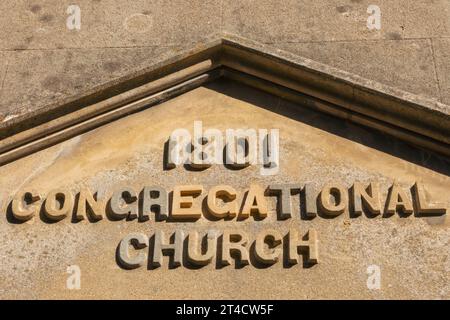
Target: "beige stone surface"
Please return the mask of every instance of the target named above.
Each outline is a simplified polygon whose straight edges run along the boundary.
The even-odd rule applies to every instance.
[[[165,56],[166,48],[197,46],[212,36],[227,32],[265,43],[274,48],[283,48],[363,76],[376,81],[426,96],[448,104],[448,92],[450,87],[446,78],[450,63],[445,45],[450,36],[450,2],[446,0],[421,0],[377,1],[382,13],[382,27],[380,31],[366,29],[369,0],[330,0],[309,1],[253,0],[239,1],[219,0],[197,1],[119,1],[105,0],[97,1],[9,0],[0,2],[0,57],[6,56],[10,61],[0,104],[0,112],[4,118],[39,109],[59,97],[67,97],[84,92],[86,87],[107,82],[108,77],[129,74],[130,69],[142,68]],[[71,31],[66,28],[66,9],[69,4],[80,5],[82,24],[80,31]],[[104,63],[110,64],[106,71],[99,67]],[[431,38],[436,52],[431,52]],[[128,68],[117,67],[117,63],[128,66]],[[71,55],[76,63],[68,63]],[[79,64],[84,64],[88,70],[80,68]],[[4,67],[0,61],[0,74]]]
[[[433,51],[430,40],[407,40],[403,41],[385,40],[373,40],[369,41],[353,41],[294,43],[288,43],[276,44],[279,48],[338,68],[378,82],[416,94],[431,97],[439,97],[440,91],[436,76],[436,70],[434,66]],[[436,68],[443,71],[445,61]]]
[[[82,26],[80,32],[66,29],[66,9],[73,1],[32,0],[8,1],[0,2],[0,51],[12,60],[5,80],[6,88],[1,96],[0,111],[4,117],[38,109],[57,97],[69,97],[75,93],[80,94],[93,83],[105,83],[109,77],[128,74],[129,68],[116,68],[118,63],[138,68],[148,65],[164,56],[166,47],[191,47],[203,42],[205,38],[223,32],[227,32],[265,43],[275,48],[284,48],[374,80],[448,103],[449,84],[446,77],[450,62],[445,53],[445,44],[450,36],[450,3],[446,0],[424,0],[378,1],[382,14],[382,30],[368,30],[366,26],[368,0],[298,1],[251,0],[241,1],[216,0],[200,1],[125,1],[74,1],[82,10]],[[88,65],[92,72],[80,69],[77,63],[66,63],[71,54],[80,63]],[[101,63],[110,63],[114,71],[95,68]],[[61,78],[57,85],[51,85],[53,77]],[[431,38],[434,42],[435,52],[431,52]],[[97,48],[96,53],[83,50]],[[46,88],[50,81],[51,89]]]
[[[4,52],[0,52],[0,98],[2,93],[8,67],[8,54]],[[0,121],[3,121],[4,117],[5,116],[0,115]]]
[[[38,218],[21,224],[12,224],[5,215],[0,221],[0,248],[2,263],[0,267],[0,297],[5,298],[127,298],[132,299],[155,298],[193,298],[204,299],[227,298],[279,299],[312,298],[427,298],[450,299],[449,215],[429,218],[391,216],[370,218],[365,215],[351,219],[348,213],[327,219],[319,216],[311,220],[301,220],[296,210],[291,219],[277,221],[275,199],[271,197],[267,219],[226,220],[212,221],[203,216],[195,222],[155,222],[153,217],[145,222],[105,219],[94,223],[84,220],[74,224],[68,219],[49,224]],[[141,112],[124,118],[4,166],[0,167],[1,212],[5,212],[10,199],[21,188],[38,188],[44,192],[65,187],[75,192],[84,186],[96,190],[122,185],[129,185],[137,189],[147,185],[159,185],[171,191],[177,185],[199,184],[204,186],[203,196],[214,185],[224,184],[234,186],[240,200],[243,193],[252,184],[311,183],[314,187],[321,187],[328,181],[338,181],[348,188],[357,180],[363,182],[380,181],[384,198],[388,188],[394,181],[404,188],[410,188],[416,180],[421,180],[435,200],[443,201],[449,209],[450,203],[447,193],[450,187],[448,159],[440,158],[364,128],[317,113],[239,84],[221,81],[194,90]],[[196,231],[239,229],[253,238],[263,229],[278,229],[283,235],[292,227],[304,234],[310,228],[317,229],[320,263],[304,269],[301,264],[286,268],[280,263],[263,269],[252,265],[239,268],[232,266],[216,269],[214,263],[199,269],[184,268],[168,269],[166,257],[161,268],[126,270],[120,268],[114,258],[119,241],[131,232],[139,232],[149,236],[157,229],[168,234],[175,230]],[[273,176],[260,176],[258,165],[239,170],[232,170],[220,165],[201,171],[187,170],[181,166],[169,171],[163,170],[163,145],[176,127],[192,130],[194,120],[203,120],[203,126],[221,129],[246,127],[280,129],[281,154],[280,173]],[[81,270],[81,290],[66,290],[66,267],[77,264]],[[368,290],[366,268],[371,265],[381,266],[382,290]]]
[[[131,3],[127,1],[104,0],[93,5],[91,13],[95,21],[94,32],[96,40],[98,35],[102,35],[103,46],[143,46],[154,45],[165,46],[169,45],[194,44],[212,33],[220,31],[221,17],[221,1],[215,0],[182,0],[166,1],[162,0],[154,1],[138,0]]]
[[[14,54],[9,52],[5,54],[9,59],[8,71],[4,76],[4,88],[0,94],[0,115],[11,117],[23,114],[31,110],[36,110],[38,106],[44,106],[93,88],[97,86],[161,61],[177,53],[178,49],[174,47],[147,47],[145,48],[80,49],[74,50],[27,50],[18,52]]]
[[[212,31],[220,29],[221,14],[220,1],[212,0],[196,0],[192,1],[178,0],[168,2],[163,0],[153,1],[137,0],[132,2],[107,0],[97,1],[82,0],[73,2],[68,0],[58,1],[51,0],[33,1],[20,0],[18,1],[2,1],[0,7],[2,18],[0,22],[0,48],[6,50],[90,48],[101,48],[137,46],[165,46],[198,41],[201,36],[209,35]],[[66,27],[67,7],[74,4],[81,8],[81,31],[70,30]]]
[[[7,213],[7,207],[16,192],[24,188],[37,189],[47,194],[56,188],[67,188],[75,192],[85,188],[107,192],[118,186],[128,185],[138,190],[144,186],[159,185],[171,192],[176,185],[203,185],[200,202],[215,185],[228,185],[237,190],[239,202],[252,183],[261,185],[308,183],[314,188],[320,188],[330,181],[340,182],[347,188],[355,182],[380,181],[383,202],[389,185],[395,182],[406,190],[420,179],[432,197],[450,207],[450,161],[367,129],[292,105],[278,98],[229,82],[222,81],[194,90],[147,110],[124,118],[9,164],[0,167],[0,298],[164,298],[232,299],[237,298],[267,299],[348,298],[450,299],[450,239],[448,215],[429,218],[411,216],[371,217],[364,215],[352,219],[346,211],[337,217],[300,220],[295,201],[292,219],[276,220],[276,197],[269,198],[267,218],[250,217],[244,220],[211,221],[206,213],[196,221],[156,222],[151,212],[149,221],[112,221],[106,217],[95,223],[85,219],[76,223],[67,218],[51,224],[37,216],[24,223],[16,224]],[[377,32],[366,28],[368,0],[323,0],[313,1],[249,0],[241,1],[219,0],[172,1],[76,0],[6,0],[0,2],[0,121],[30,112],[140,70],[171,57],[181,50],[197,47],[225,32],[263,43],[269,49],[287,51],[399,89],[450,104],[450,0],[379,0],[383,27]],[[162,268],[120,269],[115,254],[119,242],[132,231],[149,236],[157,230],[170,234],[176,230],[207,232],[213,230],[240,230],[254,239],[260,231],[273,229],[285,235],[292,227],[304,235],[311,228],[317,229],[320,262],[308,269],[299,264],[286,269],[281,262],[265,268],[251,265],[236,269],[233,265],[217,269],[214,263],[198,268],[168,269],[166,256]],[[179,167],[169,171],[163,169],[163,145],[172,130],[182,127],[191,129],[195,120],[202,120],[206,126],[222,129],[233,127],[279,128],[281,136],[281,173],[275,176],[260,176],[258,165],[235,171],[217,165],[202,171],[192,171]],[[67,7],[70,3],[81,6],[82,23],[80,32],[66,29]],[[78,265],[81,269],[81,290],[66,289],[67,266]],[[382,290],[369,290],[366,284],[369,265],[381,266]]]
[[[261,1],[252,0],[239,2],[230,0],[225,0],[223,5],[224,15],[224,28],[228,31],[263,42],[270,43],[321,41],[366,40],[373,39],[386,39],[395,40],[450,36],[450,18],[449,4],[447,0],[430,1],[426,0],[414,1],[395,1],[385,0],[374,3],[368,0],[358,0],[342,1],[338,0],[326,1],[298,1],[294,0],[282,1],[265,0]],[[381,30],[377,31],[369,30],[366,25],[368,14],[367,9],[370,4],[376,4],[381,8],[382,21]]]
[[[441,98],[443,103],[450,104],[450,39],[434,39],[433,42],[433,47],[435,51],[436,62],[437,68],[438,84],[441,91]]]
[[[90,32],[88,28],[84,28],[78,32],[72,32],[66,28],[66,9],[73,2],[69,1],[54,1],[50,0],[38,1],[30,1],[21,0],[17,1],[2,1],[0,4],[2,19],[0,19],[0,47],[4,50],[20,50],[46,48],[80,47],[83,41]],[[83,0],[78,2],[81,8],[91,8],[90,1]],[[83,15],[82,23],[88,25],[92,24],[92,19]]]

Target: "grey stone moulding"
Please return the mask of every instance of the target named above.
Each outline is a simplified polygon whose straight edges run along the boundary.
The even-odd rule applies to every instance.
[[[219,78],[224,77],[249,85],[299,104],[382,131],[407,142],[444,155],[450,156],[450,106],[390,87],[262,44],[224,33],[215,40],[207,41],[191,50],[137,72],[92,89],[58,104],[49,105],[36,111],[11,119],[0,124],[0,166],[75,136],[111,121],[154,105]]]

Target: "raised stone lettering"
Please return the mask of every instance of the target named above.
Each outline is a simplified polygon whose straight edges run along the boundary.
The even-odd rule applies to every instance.
[[[299,263],[299,252],[306,252],[307,256],[306,261],[305,259],[306,264],[318,264],[318,242],[317,233],[315,229],[310,229],[307,234],[307,240],[300,239],[298,233],[294,228],[289,231],[289,242],[288,259],[287,259],[290,264],[295,264]]]
[[[439,203],[435,203],[431,204],[427,202],[426,191],[422,183],[416,182],[413,187],[413,193],[414,199],[416,206],[418,216],[419,215],[426,215],[431,216],[438,215],[442,215],[446,214],[446,208],[444,204]]]
[[[263,218],[267,217],[268,210],[267,206],[267,202],[264,196],[264,190],[258,185],[252,184],[249,189],[241,212],[239,218],[243,219],[247,218],[251,215],[256,215],[260,218]]]
[[[207,240],[206,248],[206,252],[202,253],[202,249],[201,240],[199,242],[199,234],[195,231],[191,231],[188,235],[188,249],[187,247],[188,252],[187,257],[190,262],[195,265],[202,266],[207,264],[211,262],[212,258],[215,256],[216,252],[217,240],[217,236],[215,232],[210,231],[206,234]]]
[[[340,184],[336,183],[331,184],[327,184],[322,190],[320,196],[320,203],[319,201],[321,211],[325,214],[329,216],[337,216],[343,213],[347,207],[348,203],[348,192],[346,188]],[[334,201],[331,199],[334,198]]]
[[[226,129],[226,138],[227,142],[226,147],[226,164],[232,167],[237,168],[243,168],[251,164],[255,164],[257,160],[257,143],[258,143],[256,131],[254,129],[250,129],[246,130],[240,129],[232,130],[234,129]]]
[[[130,256],[129,250],[130,244],[136,249],[140,249],[148,247],[149,241],[148,237],[141,233],[132,233],[123,238],[119,245],[119,252],[118,257],[120,264],[124,267],[129,269],[133,269],[142,266],[146,261],[147,257],[147,253],[141,252],[134,256]]]
[[[151,263],[153,267],[161,267],[163,262],[163,254],[170,254],[173,258],[171,267],[178,267],[182,264],[183,252],[183,242],[185,237],[184,232],[180,230],[176,230],[173,235],[173,243],[166,241],[164,233],[162,230],[156,230],[154,236],[153,254],[152,258]]]
[[[269,194],[278,196],[278,213],[279,219],[283,220],[286,219],[291,218],[292,214],[292,201],[291,196],[300,193],[302,186],[298,184],[285,184],[281,185],[269,185]]]
[[[157,186],[145,186],[142,192],[143,197],[142,202],[142,210],[139,214],[139,221],[147,221],[151,212],[155,213],[157,220],[161,221],[167,219],[168,215],[168,201],[167,192],[164,188]]]
[[[78,202],[75,217],[76,220],[84,220],[88,215],[92,220],[97,221],[103,219],[103,214],[105,207],[104,201],[97,199],[98,194],[95,195],[91,193],[91,191],[87,188],[82,188],[78,196]]]
[[[188,130],[184,129],[176,129],[171,135],[168,142],[167,159],[166,165],[167,169],[172,169],[179,165],[189,163],[191,155],[191,136]]]
[[[228,217],[230,218],[235,217],[239,209],[238,204],[236,198],[237,193],[235,189],[230,186],[224,185],[220,185],[210,188],[207,198],[207,205],[209,213],[214,216],[218,218],[224,218]],[[221,205],[216,204],[218,198],[222,199],[224,203]]]
[[[306,183],[303,189],[302,195],[302,199],[304,203],[305,211],[306,218],[310,219],[316,217],[317,213],[317,198],[319,193],[314,186],[310,183]]]
[[[370,214],[375,215],[379,215],[381,212],[381,206],[380,197],[379,184],[371,182],[367,188],[360,182],[355,182],[353,186],[353,195],[354,213],[358,216],[362,214],[364,208],[366,208]]]
[[[256,258],[260,263],[267,264],[272,264],[276,263],[279,259],[279,257],[282,252],[282,248],[278,246],[282,243],[282,236],[280,232],[276,230],[271,229],[267,230],[264,230],[259,233],[256,238],[255,243],[255,254]],[[267,240],[271,243],[269,250],[265,249],[267,244]]]
[[[300,239],[297,231],[292,228],[289,232],[289,241],[288,262],[291,264],[295,264],[299,263],[299,252],[304,252],[307,254],[306,263],[309,264],[315,264],[319,262],[319,241],[317,238],[317,231],[314,229],[309,229],[307,235],[309,240],[304,240]]]
[[[63,219],[72,212],[74,204],[74,198],[71,192],[65,189],[57,189],[50,192],[47,196],[44,207],[44,213],[47,219],[54,221],[58,221]]]
[[[14,218],[20,221],[25,221],[30,220],[34,216],[36,212],[39,212],[39,203],[37,202],[41,200],[41,195],[37,191],[33,190],[21,192],[17,193],[12,201],[11,207]]]
[[[134,189],[130,187],[121,187],[113,193],[110,202],[111,211],[111,215],[114,219],[118,219],[118,220],[127,218],[132,219],[137,218],[139,211],[138,195]]]
[[[413,213],[413,207],[412,203],[410,199],[405,192],[398,184],[394,183],[391,188],[388,196],[386,214],[394,214],[399,211],[404,214],[409,214]]]
[[[224,230],[222,237],[222,248],[221,261],[223,265],[231,265],[232,261],[232,254],[234,255],[239,254],[239,258],[237,261],[242,265],[249,265],[249,255],[247,247],[248,242],[248,238],[246,234],[239,230],[234,230],[232,231],[228,230]]]
[[[178,186],[174,187],[173,194],[172,209],[171,216],[174,220],[193,219],[197,219],[201,217],[202,212],[200,206],[194,203],[194,198],[202,193],[203,189],[202,185],[186,185],[184,186]]]

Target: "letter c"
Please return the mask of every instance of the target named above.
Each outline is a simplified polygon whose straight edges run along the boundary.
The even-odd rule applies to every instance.
[[[149,238],[145,235],[141,233],[131,233],[121,240],[118,250],[118,259],[121,265],[127,269],[133,269],[142,266],[147,258],[147,254],[141,252],[137,255],[133,257],[130,257],[129,248],[130,243],[136,249],[141,249],[149,246]]]

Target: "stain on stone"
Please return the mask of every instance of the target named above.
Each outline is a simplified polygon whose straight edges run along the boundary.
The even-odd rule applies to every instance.
[[[149,15],[152,13],[148,10],[145,10],[141,13],[145,15]]]
[[[58,76],[48,76],[43,80],[42,85],[45,89],[52,91],[58,91],[60,87],[61,81]]]
[[[145,14],[139,13],[141,14],[134,14],[129,16],[125,19],[124,24],[123,24],[126,30],[135,33],[143,33],[149,30],[153,24],[153,18],[151,15]]]
[[[54,18],[54,16],[50,14],[46,14],[42,15],[39,19],[39,21],[46,23],[50,23]]]
[[[351,0],[352,3],[360,3],[363,1],[361,0]]]
[[[402,37],[399,33],[395,32],[390,32],[388,33],[387,34],[387,38],[391,40],[401,40],[402,38]]]
[[[42,9],[40,5],[36,4],[35,4],[31,6],[30,9],[31,12],[36,14],[38,12]]]
[[[77,63],[75,66],[75,69],[79,71],[81,71],[85,70],[86,67],[85,64],[81,63]]]
[[[20,74],[22,78],[26,78],[31,76],[30,72],[26,71],[25,72],[21,72]]]
[[[336,10],[340,13],[345,13],[350,11],[352,7],[347,5],[342,5],[344,6],[340,6],[336,7]]]
[[[120,67],[120,63],[116,62],[111,62],[105,62],[103,65],[104,70],[109,71],[107,72],[112,72],[117,71]]]

